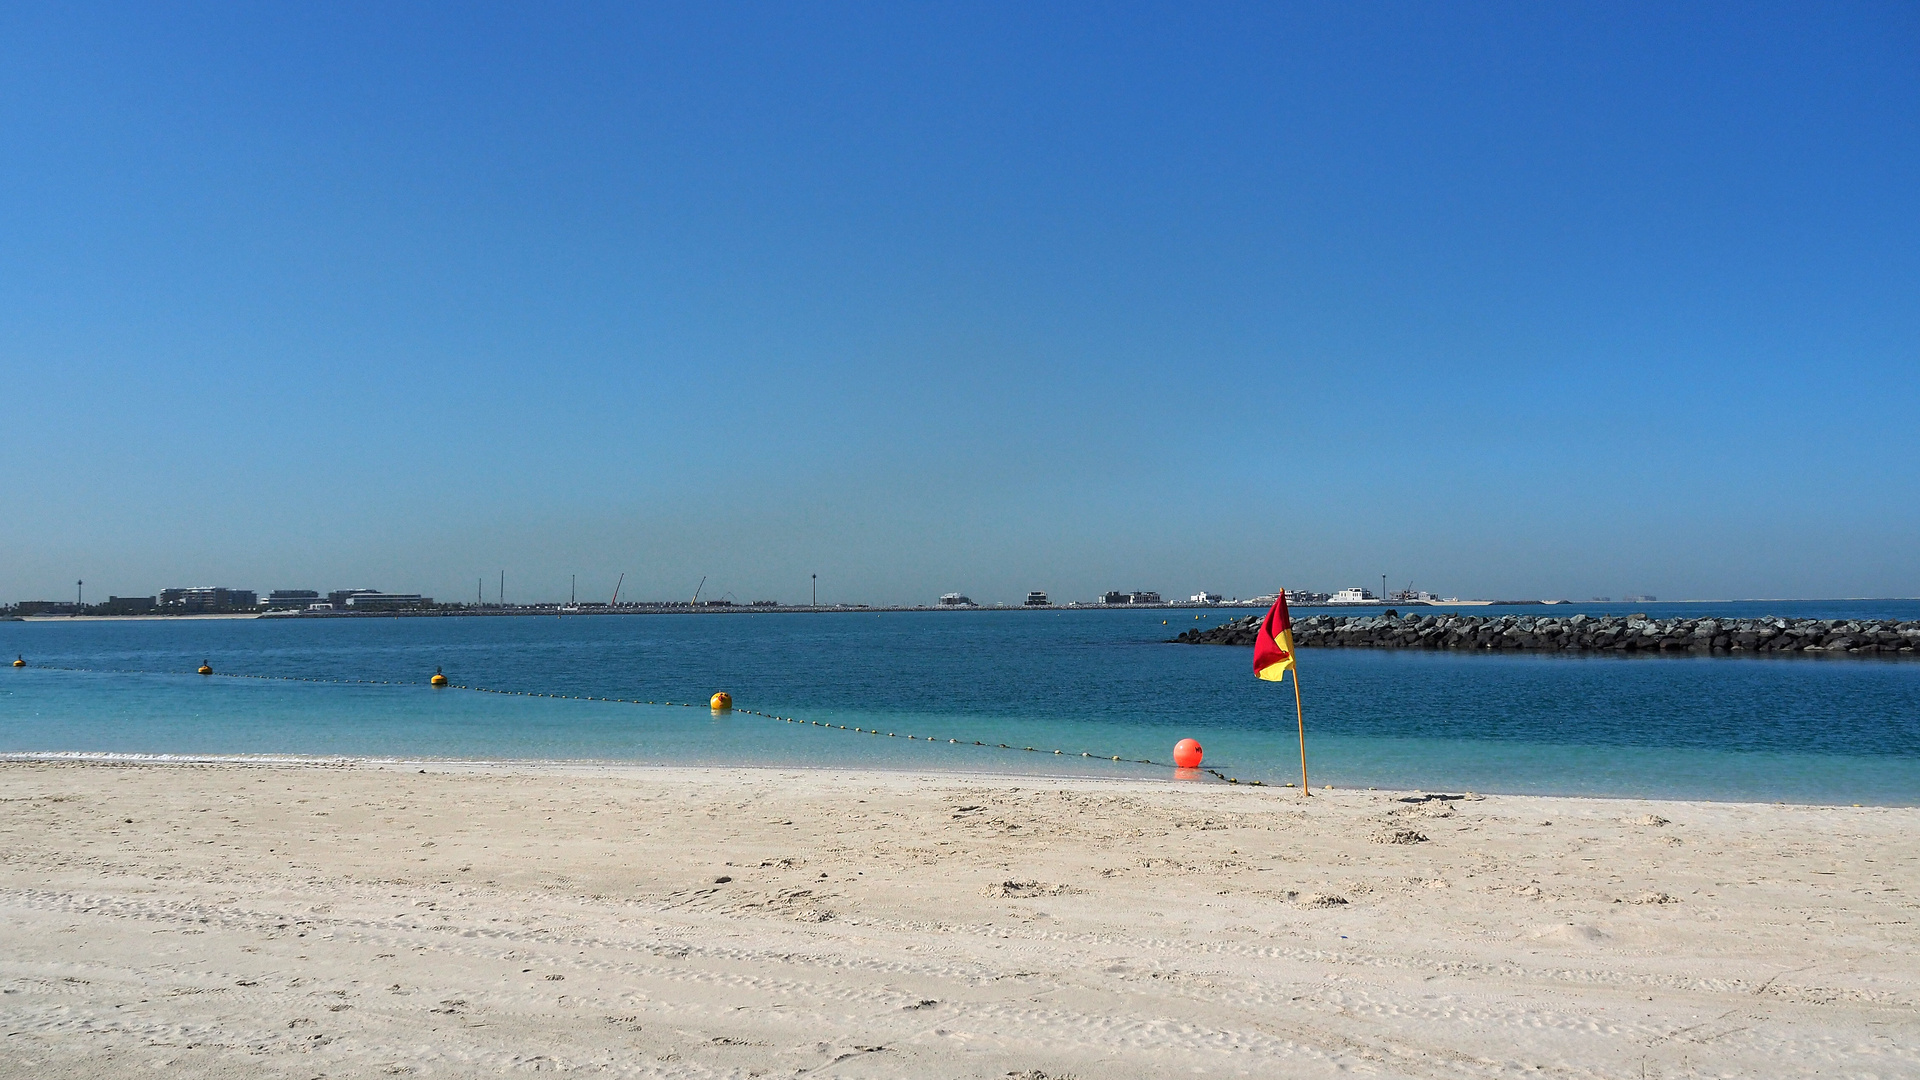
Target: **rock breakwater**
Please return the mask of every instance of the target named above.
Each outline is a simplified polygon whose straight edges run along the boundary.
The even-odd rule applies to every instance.
[[[1376,616],[1319,615],[1296,620],[1293,629],[1297,647],[1358,647],[1690,654],[1790,653],[1855,656],[1913,656],[1920,645],[1920,621],[1791,619],[1787,618],[1649,618],[1644,615],[1598,617],[1581,614],[1565,617],[1524,615],[1482,616],[1398,614],[1392,611]],[[1252,646],[1262,616],[1249,616],[1203,630],[1188,630],[1172,640],[1177,643]]]

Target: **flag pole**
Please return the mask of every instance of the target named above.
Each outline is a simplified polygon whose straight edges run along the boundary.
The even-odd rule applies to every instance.
[[[1301,782],[1303,795],[1310,797],[1311,793],[1308,784],[1306,758],[1304,744],[1304,717],[1298,681],[1297,663],[1292,669],[1294,687],[1296,698],[1296,711],[1299,730],[1299,741],[1301,760]]]

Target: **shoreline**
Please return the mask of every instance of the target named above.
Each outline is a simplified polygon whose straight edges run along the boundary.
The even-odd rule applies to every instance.
[[[0,761],[0,1014],[13,1071],[43,1077],[374,1075],[486,1076],[544,1070],[613,1075],[820,1075],[924,1078],[1419,1075],[1743,1075],[1920,1074],[1920,810],[1335,790],[1309,801],[1283,789],[1211,784],[762,769],[369,766],[128,764]]]
[[[1208,776],[1095,776],[1075,773],[1021,772],[878,765],[754,764],[695,765],[603,759],[513,759],[232,754],[180,754],[103,751],[0,751],[0,764],[93,765],[104,767],[228,767],[238,769],[277,768],[320,771],[362,770],[470,776],[571,775],[632,779],[665,775],[799,774],[850,781],[901,778],[921,782],[946,781],[1162,789],[1249,789],[1297,798],[1298,789],[1288,784],[1235,783]],[[1314,799],[1326,792],[1388,798],[1427,797],[1476,801],[1488,799],[1684,805],[1701,807],[1920,810],[1920,803],[1860,803],[1712,798],[1659,795],[1513,792],[1498,790],[1324,785],[1314,781]]]

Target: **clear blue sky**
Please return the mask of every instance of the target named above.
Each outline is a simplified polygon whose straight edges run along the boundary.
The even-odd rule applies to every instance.
[[[1920,594],[1920,7],[1886,4],[795,5],[107,6],[7,4],[0,18],[0,599],[148,594],[164,586],[377,587],[462,599],[504,567],[510,600],[607,593],[622,570],[632,598],[715,594],[800,601],[818,571],[824,600],[921,602],[955,588],[984,601],[1128,588],[1239,593],[1394,581],[1467,596],[1823,596]]]

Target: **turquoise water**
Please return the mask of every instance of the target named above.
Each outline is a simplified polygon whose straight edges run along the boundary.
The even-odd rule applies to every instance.
[[[0,670],[0,752],[327,755],[915,768],[1169,777],[1171,770],[1103,759],[1167,758],[1173,741],[1191,735],[1205,745],[1208,765],[1240,778],[1281,782],[1298,776],[1291,689],[1251,678],[1249,649],[1165,645],[1163,638],[1202,621],[1180,611],[983,612],[132,622],[0,623],[0,655],[25,654],[35,667]],[[1356,786],[1860,803],[1920,804],[1920,661],[1788,658],[1562,656],[1323,649],[1302,652],[1311,763],[1317,783]],[[429,690],[423,682],[439,666],[457,683],[548,693],[697,702],[724,688],[746,709],[897,733],[889,738],[692,709]],[[1651,614],[1760,614],[1920,618],[1920,603],[1838,602],[1823,604],[1632,605]],[[192,676],[202,658],[223,673],[396,681],[405,685],[307,683]],[[970,745],[976,741],[1049,751],[1024,753]],[[1584,605],[1527,611],[1620,610]]]

